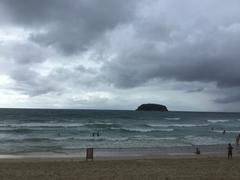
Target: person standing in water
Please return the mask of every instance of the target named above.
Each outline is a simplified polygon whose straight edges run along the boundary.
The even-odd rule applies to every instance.
[[[232,159],[232,153],[233,147],[230,142],[228,145],[228,159]]]
[[[239,146],[240,136],[240,134],[238,134],[236,138],[236,145]]]

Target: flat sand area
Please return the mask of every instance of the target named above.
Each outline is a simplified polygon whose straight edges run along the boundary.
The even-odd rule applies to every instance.
[[[0,179],[3,180],[75,180],[128,180],[179,180],[183,179],[192,180],[204,179],[211,180],[240,180],[240,157],[235,157],[231,160],[229,160],[224,156],[201,155],[199,156],[195,156],[172,156],[146,157],[130,158],[108,159],[97,159],[93,161],[86,161],[82,159],[63,159],[54,159],[56,158],[48,159],[44,158],[36,159],[4,159],[0,160]]]

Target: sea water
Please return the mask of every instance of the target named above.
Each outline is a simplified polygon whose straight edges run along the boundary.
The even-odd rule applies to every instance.
[[[89,147],[98,148],[152,148],[171,147],[201,145],[213,145],[220,144],[235,143],[235,138],[240,132],[240,113],[200,112],[143,112],[131,111],[109,110],[61,110],[39,109],[0,109],[0,153],[4,154],[32,152],[60,152],[77,151],[81,149]],[[224,129],[226,133],[223,133]]]

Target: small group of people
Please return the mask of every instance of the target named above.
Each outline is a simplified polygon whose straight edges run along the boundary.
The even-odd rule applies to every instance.
[[[92,137],[96,136],[99,137],[100,136],[100,132],[98,130],[97,132],[94,132],[92,133]]]
[[[232,155],[233,153],[232,152],[234,148],[233,147],[231,144],[232,143],[229,143],[227,148],[228,150],[228,159],[232,159]],[[201,152],[200,151],[199,147],[196,147],[196,149],[195,154],[200,155]],[[240,133],[238,136],[239,140],[240,138]]]
[[[228,159],[232,159],[232,152],[234,148],[233,147],[230,142],[228,145]],[[240,146],[239,145],[240,138],[240,134],[238,134],[236,138],[236,147]]]

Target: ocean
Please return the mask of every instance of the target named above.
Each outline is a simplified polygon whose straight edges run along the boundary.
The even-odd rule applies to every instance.
[[[73,151],[78,151],[90,147],[102,149],[107,148],[130,148],[128,149],[149,148],[176,147],[206,145],[224,145],[228,143],[235,143],[236,136],[240,133],[240,113],[201,112],[145,112],[133,111],[111,110],[68,110],[36,109],[0,109],[0,154],[10,154],[40,152],[58,152],[67,153]],[[226,133],[222,133],[225,129]]]

